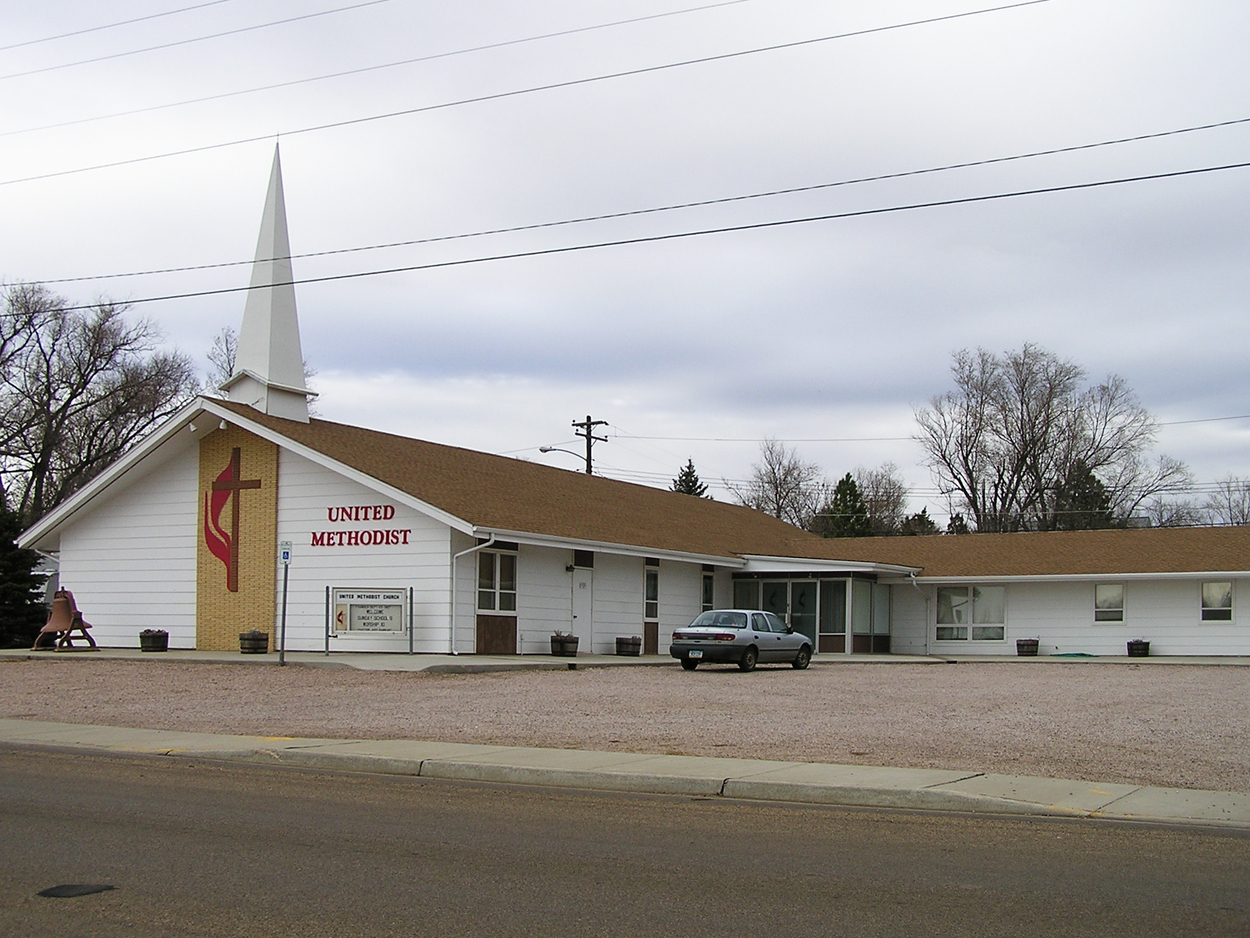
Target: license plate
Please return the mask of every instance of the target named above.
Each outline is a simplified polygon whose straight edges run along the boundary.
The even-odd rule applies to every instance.
[[[692,650],[687,653],[688,658],[694,659],[703,658],[703,650]]]

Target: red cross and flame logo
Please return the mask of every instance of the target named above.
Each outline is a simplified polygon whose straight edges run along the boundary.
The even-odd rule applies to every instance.
[[[261,489],[261,479],[241,480],[241,449],[235,446],[228,464],[212,484],[210,491],[205,496],[204,535],[209,551],[226,565],[227,572],[227,590],[233,592],[238,592],[240,501],[240,494],[243,489]],[[223,526],[222,515],[228,502],[231,506],[229,530]]]

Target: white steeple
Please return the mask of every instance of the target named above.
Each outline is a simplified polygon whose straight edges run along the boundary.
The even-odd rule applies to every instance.
[[[308,422],[308,399],[314,395],[305,384],[279,155],[276,146],[272,170],[237,348],[233,374],[221,387],[229,400],[246,403],[267,414]]]

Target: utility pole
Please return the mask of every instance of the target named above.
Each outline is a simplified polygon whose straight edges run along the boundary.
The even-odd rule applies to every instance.
[[[607,437],[593,435],[594,428],[601,425],[606,426],[609,421],[601,420],[593,420],[588,414],[583,422],[574,421],[572,425],[576,431],[576,435],[584,438],[586,442],[585,465],[585,471],[587,475],[592,475],[592,448],[595,441],[607,442]]]

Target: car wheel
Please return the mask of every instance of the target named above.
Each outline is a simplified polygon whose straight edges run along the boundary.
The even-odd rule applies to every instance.
[[[804,645],[800,649],[792,663],[792,667],[797,670],[802,670],[807,668],[810,663],[812,652],[810,646]]]
[[[747,648],[738,664],[739,671],[748,672],[754,670],[758,659],[758,650],[753,646]]]
[[[688,658],[681,658],[681,665],[684,670],[693,671],[697,668],[699,662],[697,660]]]

